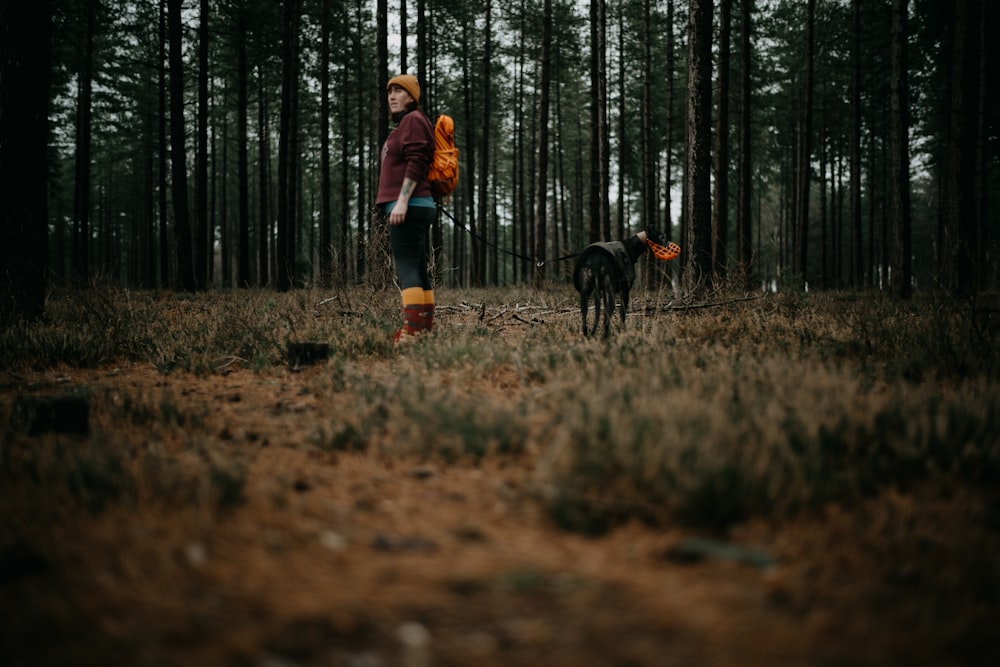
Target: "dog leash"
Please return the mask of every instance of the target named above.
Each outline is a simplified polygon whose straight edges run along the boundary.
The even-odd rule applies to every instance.
[[[578,257],[581,253],[574,253],[562,256],[552,260],[537,260],[534,258],[519,254],[501,247],[491,242],[487,239],[467,228],[454,217],[442,204],[438,203],[437,206],[438,210],[443,212],[454,224],[482,242],[489,247],[491,247],[515,258],[531,262],[537,267],[541,268],[547,264],[554,263]]]

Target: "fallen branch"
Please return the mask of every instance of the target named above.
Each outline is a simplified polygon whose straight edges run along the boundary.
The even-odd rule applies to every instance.
[[[649,306],[646,307],[646,312],[658,312],[685,311],[710,308],[720,307],[737,303],[757,300],[763,298],[766,294],[758,294],[760,295],[749,296],[731,299],[725,301],[704,303],[683,305],[669,305],[657,308]]]

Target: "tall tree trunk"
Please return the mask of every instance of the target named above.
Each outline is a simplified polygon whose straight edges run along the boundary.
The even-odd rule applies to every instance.
[[[267,93],[264,68],[262,64],[258,68],[258,133],[257,138],[259,162],[258,187],[258,285],[267,286],[270,282],[270,245],[272,233],[270,206],[270,150]]]
[[[52,6],[49,0],[5,4],[0,11],[0,112],[0,205],[0,227],[5,235],[0,254],[0,312],[32,319],[40,317],[44,310],[48,261],[48,112],[49,108]]]
[[[624,8],[619,4],[617,13],[619,66],[617,74],[618,94],[619,101],[617,131],[618,137],[618,165],[625,165],[629,159],[627,152],[629,145],[627,138],[626,120],[628,116],[628,98],[626,89],[625,40]],[[626,197],[627,185],[625,169],[619,167],[618,174],[616,212],[610,234],[604,237],[604,240],[619,239],[625,237],[625,217],[627,213]]]
[[[652,133],[653,118],[652,93],[654,76],[652,56],[653,50],[653,26],[651,16],[651,0],[643,0],[643,86],[642,109],[642,176],[643,180],[641,221],[644,229],[656,227],[658,197],[656,182],[656,157],[658,153],[654,144]]]
[[[851,106],[852,121],[850,131],[850,187],[850,205],[851,247],[849,273],[849,285],[856,289],[862,286],[864,271],[862,231],[863,233],[862,212],[861,170],[862,166],[861,148],[862,130],[862,77],[861,54],[862,43],[861,30],[861,0],[852,0],[852,12],[853,16],[851,58],[852,65]]]
[[[685,280],[690,290],[707,289],[712,285],[711,265],[712,217],[711,192],[711,123],[712,59],[711,49],[713,4],[712,0],[691,0],[689,7],[688,42],[687,135],[685,222],[688,229],[685,270]]]
[[[590,203],[590,242],[610,238],[610,208],[608,204],[609,191],[610,143],[607,115],[607,66],[606,43],[607,27],[606,20],[607,0],[590,0],[590,57],[591,97],[590,112],[591,116]]]
[[[350,71],[348,65],[344,63],[341,70],[342,86],[339,104],[341,124],[341,147],[340,187],[341,199],[340,222],[338,238],[338,270],[339,276],[336,282],[337,286],[346,286],[349,281],[349,216],[350,212],[349,143],[348,127],[350,98],[348,94],[350,79]]]
[[[357,116],[358,170],[358,226],[356,244],[356,280],[362,280],[366,273],[366,244],[368,236],[366,225],[370,218],[368,196],[368,173],[366,168],[367,120],[360,112]],[[388,80],[386,54],[387,28],[379,28],[377,42],[379,62],[375,65],[379,100],[377,116],[379,126],[376,137],[381,141],[376,145],[381,146],[388,131],[388,112],[384,98],[384,88]],[[365,98],[364,83],[363,51],[361,37],[365,28],[363,6],[362,0],[356,0],[355,12],[354,51],[355,71],[359,108],[363,106],[362,102]],[[380,24],[387,21],[384,0],[379,0],[379,14]],[[380,149],[375,154],[375,174],[379,172]]]
[[[158,61],[158,76],[159,80],[158,91],[158,184],[160,284],[165,287],[171,284],[170,231],[168,227],[169,214],[168,201],[168,170],[167,157],[169,152],[167,126],[168,121],[167,106],[168,94],[167,71],[167,0],[159,0]]]
[[[812,140],[815,36],[815,0],[808,0],[806,26],[806,69],[804,85],[804,95],[797,163],[796,221],[798,258],[796,266],[803,289],[808,284],[809,208],[811,181],[811,162]]]
[[[665,144],[666,158],[664,180],[665,204],[665,220],[664,229],[668,238],[672,236],[673,178],[673,141],[675,133],[675,82],[676,78],[675,47],[675,5],[674,0],[668,0],[667,5],[666,69],[667,102]]]
[[[474,178],[464,180],[466,198],[456,205],[457,209],[465,208],[467,212],[466,217],[470,231],[468,240],[471,251],[467,258],[464,253],[456,256],[465,270],[466,279],[464,284],[477,286],[481,285],[481,268],[479,263],[483,238],[481,222],[477,217],[476,200],[477,187]],[[475,20],[469,11],[464,11],[460,18],[460,28],[459,45],[461,53],[459,60],[462,76],[462,94],[464,117],[470,119],[474,118],[474,99],[471,54],[472,50],[471,43],[475,38],[472,34],[472,24]],[[465,134],[464,152],[471,171],[477,169],[477,132],[468,128]]]
[[[399,0],[399,15],[400,23],[399,27],[400,33],[400,73],[408,72],[408,19],[407,4],[406,0]]]
[[[719,56],[714,163],[715,187],[713,217],[713,272],[720,277],[725,275],[727,262],[729,221],[729,99],[730,77],[732,0],[720,0]]]
[[[74,264],[76,277],[83,282],[90,280],[91,266],[91,154],[94,51],[94,37],[98,0],[85,0],[82,10],[86,12],[85,27],[79,60],[80,68],[77,74],[77,101],[74,193]]]
[[[241,6],[237,11],[237,33],[235,37],[237,56],[236,86],[237,90],[237,152],[238,172],[237,176],[238,222],[238,241],[237,286],[241,288],[250,287],[251,273],[249,199],[249,167],[248,150],[249,146],[248,115],[248,87],[249,69],[246,42],[248,23],[247,9]]]
[[[526,180],[525,119],[524,115],[526,44],[526,4],[524,0],[519,3],[519,23],[516,65],[514,107],[514,183],[513,190],[514,212],[514,230],[517,250],[524,257],[529,256],[531,251],[528,240],[529,218],[527,211]],[[516,261],[515,279],[525,284],[532,276],[530,262],[526,259]]]
[[[911,297],[912,261],[909,163],[909,105],[907,63],[907,26],[908,0],[894,0],[892,8],[892,34],[890,88],[890,150],[889,221],[891,284],[893,293],[900,298]]]
[[[282,58],[282,96],[279,123],[278,208],[277,249],[278,272],[276,276],[276,287],[283,292],[294,287],[296,278],[295,261],[296,254],[297,222],[297,124],[298,30],[301,0],[285,0]]]
[[[155,164],[156,148],[156,98],[160,94],[153,81],[147,81],[142,103],[143,109],[142,129],[143,145],[141,150],[143,179],[141,191],[142,202],[138,205],[142,208],[143,225],[141,249],[142,261],[141,285],[146,288],[155,288],[157,279],[156,270],[156,252],[157,248],[156,237],[156,168]],[[62,224],[57,229],[62,230]]]
[[[208,0],[200,0],[200,19],[199,23],[197,144],[195,184],[196,196],[196,206],[195,282],[198,289],[206,289],[209,269],[211,241],[208,220],[208,121],[209,96],[208,77],[209,17]]]
[[[975,269],[976,265],[977,225],[975,212],[976,122],[978,84],[978,15],[980,8],[980,0],[955,0],[954,7],[951,65],[951,96],[949,108],[945,161],[945,219],[943,225],[943,253],[942,282],[947,288],[960,295],[973,294],[977,289]]]
[[[477,218],[484,240],[489,230],[487,225],[490,195],[490,132],[492,125],[492,60],[493,56],[492,19],[493,0],[485,0],[484,45],[482,68],[483,74],[481,90],[483,114],[480,135],[479,168],[479,181],[478,186],[479,196]],[[486,269],[487,249],[486,243],[478,243],[479,255],[474,264],[477,268],[476,285],[485,285],[487,273]]]
[[[752,0],[741,0],[741,63],[739,137],[737,215],[737,229],[739,280],[746,289],[751,285],[753,273],[752,196],[752,147],[751,124],[752,84]]]
[[[535,277],[535,286],[540,286],[545,276],[544,263],[547,257],[546,249],[547,243],[547,209],[549,146],[549,114],[551,71],[552,25],[553,17],[551,0],[544,0],[542,31],[542,41],[540,57],[540,96],[539,107],[537,183],[534,220],[535,238],[535,250],[534,255],[536,260]]]
[[[320,205],[320,235],[319,246],[320,284],[324,287],[329,287],[332,281],[332,260],[330,156],[330,128],[329,117],[331,108],[330,101],[330,33],[332,28],[330,13],[330,0],[322,0],[321,11],[321,45],[319,69],[321,93],[320,98]]]
[[[196,287],[195,279],[186,167],[182,41],[183,34],[181,16],[182,0],[168,0],[168,27],[170,86],[171,184],[174,220],[174,233],[177,251],[177,265],[178,271],[176,287],[183,291],[194,291]]]

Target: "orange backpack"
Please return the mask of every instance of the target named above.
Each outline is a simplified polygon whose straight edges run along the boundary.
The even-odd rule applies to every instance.
[[[455,145],[454,134],[454,122],[451,116],[442,113],[437,119],[434,128],[434,135],[435,145],[434,156],[428,172],[428,179],[431,184],[435,199],[446,204],[457,186],[459,178],[458,150]]]

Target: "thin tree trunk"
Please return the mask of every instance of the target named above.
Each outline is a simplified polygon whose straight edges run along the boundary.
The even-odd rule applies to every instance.
[[[237,286],[241,288],[249,287],[251,279],[250,269],[251,265],[250,243],[249,192],[249,167],[248,150],[249,146],[248,117],[248,85],[249,69],[245,35],[248,29],[247,10],[241,6],[237,11],[237,32],[236,36],[237,56],[237,150],[238,172],[237,176],[238,222],[238,241]]]
[[[258,249],[258,284],[263,287],[270,283],[270,245],[272,233],[271,229],[270,194],[270,150],[267,96],[263,65],[259,65],[258,70],[258,151],[259,160],[258,189],[258,226],[259,230]]]
[[[349,282],[349,222],[350,206],[349,152],[348,125],[349,115],[348,110],[350,99],[348,94],[350,79],[350,69],[345,62],[341,70],[342,85],[339,105],[341,124],[341,149],[340,184],[341,204],[338,246],[338,278],[336,282],[337,286],[346,286]]]
[[[321,7],[321,43],[319,68],[321,93],[320,106],[320,218],[319,222],[320,232],[319,246],[320,284],[324,287],[330,287],[332,280],[331,187],[330,158],[330,66],[330,33],[331,29],[330,0],[323,0]]]
[[[469,245],[471,250],[468,256],[458,255],[461,264],[466,267],[467,285],[481,286],[482,269],[480,262],[483,233],[482,222],[477,216],[475,178],[464,180],[466,197],[463,207],[456,204],[456,210],[467,210],[466,216],[470,232]],[[474,93],[472,86],[471,42],[473,38],[471,34],[473,19],[468,12],[463,12],[461,19],[460,45],[461,49],[460,66],[463,73],[462,95],[465,118],[474,119],[473,102]],[[464,145],[467,162],[471,170],[478,169],[476,132],[470,130],[466,132]]]
[[[907,24],[908,0],[894,0],[892,8],[892,33],[890,91],[890,148],[889,223],[891,283],[893,293],[900,298],[911,297],[912,258],[909,164],[908,143],[909,139],[907,53],[906,43],[908,36]]]
[[[551,69],[552,29],[552,0],[544,0],[540,62],[540,98],[539,107],[537,183],[534,220],[535,238],[535,285],[540,286],[545,276],[544,263],[547,257],[546,251],[547,241],[547,208],[549,148],[549,114]]]
[[[716,113],[715,147],[714,162],[715,187],[713,217],[713,272],[720,277],[725,275],[727,266],[729,215],[729,99],[730,77],[732,0],[720,0],[719,61]]]
[[[177,251],[177,288],[183,291],[192,291],[196,289],[187,181],[186,162],[182,44],[182,24],[181,20],[182,0],[168,0],[168,21],[170,88],[171,182],[174,219],[174,233]]]
[[[675,66],[675,5],[674,0],[668,0],[667,7],[666,67],[667,100],[665,145],[666,159],[664,179],[665,205],[665,222],[664,227],[667,237],[672,237],[673,177],[673,140],[675,133]]]
[[[809,209],[811,178],[810,172],[813,116],[814,61],[815,41],[815,0],[807,0],[806,73],[804,87],[804,103],[797,166],[796,220],[798,260],[797,268],[803,289],[808,283]]]
[[[608,204],[609,189],[609,147],[610,143],[607,119],[606,6],[606,0],[590,0],[590,48],[591,102],[590,106],[591,120],[590,207],[590,220],[589,241],[594,242],[611,237],[610,212]]]
[[[301,0],[285,0],[284,13],[282,88],[279,134],[278,192],[278,223],[277,250],[278,272],[276,276],[276,287],[283,292],[295,287],[296,277],[295,259],[296,255],[298,186],[297,125],[298,29]]]
[[[852,70],[851,107],[852,119],[850,133],[850,193],[849,197],[850,203],[851,249],[849,271],[849,283],[852,288],[860,288],[863,283],[864,268],[862,235],[863,227],[862,219],[861,174],[862,163],[861,152],[862,125],[861,92],[862,78],[861,55],[861,0],[852,0],[853,25],[852,30]]]
[[[76,141],[74,193],[74,263],[76,277],[85,283],[90,280],[91,266],[91,167],[92,107],[94,54],[94,32],[96,28],[96,14],[98,0],[85,0],[83,10],[86,14],[86,28],[81,47],[80,68],[78,72],[77,92]]]
[[[167,112],[168,86],[167,81],[167,15],[166,0],[159,1],[158,61],[158,149],[159,258],[160,272],[160,282],[163,287],[171,284],[171,272],[170,249],[168,221],[169,217],[168,200],[168,171],[167,158],[169,150],[167,132],[168,117]]]
[[[399,27],[400,33],[400,73],[404,73],[408,72],[408,23],[407,4],[406,0],[399,0],[399,15],[400,23]]]
[[[368,235],[366,224],[369,219],[368,184],[368,173],[366,167],[366,120],[363,113],[357,114],[358,174],[357,186],[358,192],[358,227],[356,243],[356,280],[361,281],[366,273],[366,244]],[[365,99],[364,82],[363,54],[361,36],[364,30],[362,0],[357,0],[355,10],[354,51],[355,71],[359,108],[363,106],[361,102]],[[388,113],[383,102],[379,101],[377,115],[379,126],[377,137],[383,141],[387,131]],[[381,100],[383,91],[388,79],[386,65],[376,64],[377,86],[383,87],[378,92]],[[385,41],[380,31],[377,40],[380,58],[384,55]],[[375,174],[379,169],[380,151],[375,152]],[[379,15],[385,21],[385,10],[383,6]],[[379,0],[380,5],[384,5],[385,0]]]
[[[480,135],[479,170],[479,181],[478,185],[479,197],[477,219],[484,238],[487,237],[488,226],[487,222],[490,190],[489,180],[490,156],[490,133],[492,125],[492,71],[493,43],[491,22],[493,5],[492,0],[486,0],[484,28],[483,76],[481,90],[483,114]],[[477,267],[476,285],[486,284],[486,269],[487,247],[485,242],[473,245],[478,248],[479,255],[473,265]]]
[[[206,289],[209,271],[210,251],[211,243],[208,220],[208,115],[209,101],[208,78],[209,16],[208,0],[199,0],[200,18],[199,23],[197,145],[195,182],[196,202],[195,284],[198,289]]]
[[[751,125],[752,83],[752,17],[752,0],[741,0],[741,66],[739,136],[737,215],[737,233],[740,280],[745,289],[751,286],[753,272],[752,197],[752,148]]]
[[[643,5],[644,18],[643,25],[643,90],[642,113],[642,175],[643,179],[642,210],[642,228],[647,229],[656,227],[658,196],[657,190],[656,167],[657,146],[654,145],[652,129],[653,121],[652,92],[655,73],[653,69],[653,25],[651,15],[651,0],[644,0]]]
[[[626,31],[624,23],[624,9],[620,3],[617,9],[619,66],[617,74],[618,94],[619,101],[617,131],[618,137],[618,165],[626,165],[628,158],[626,151],[628,147],[626,128],[626,119],[628,115],[627,102],[625,62],[624,54],[625,50],[624,36]],[[602,240],[619,239],[625,237],[626,195],[627,185],[624,168],[618,168],[618,174],[616,212],[614,224],[611,233]]]

